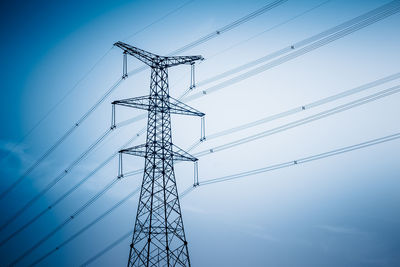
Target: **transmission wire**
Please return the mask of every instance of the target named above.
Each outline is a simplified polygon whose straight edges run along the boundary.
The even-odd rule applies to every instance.
[[[21,182],[45,159],[69,136],[74,132],[74,130],[80,126],[94,110],[96,110],[101,103],[106,99],[109,94],[118,87],[123,79],[121,78],[94,104],[94,105],[60,138],[26,171],[14,182],[5,190],[0,194],[0,200],[4,198],[8,194]]]
[[[210,40],[221,35],[221,34],[231,30],[252,19],[280,5],[288,0],[278,0],[266,5],[255,11],[231,23],[220,28],[215,31],[192,42],[176,50],[169,53],[168,56],[175,55],[186,51]],[[146,69],[146,66],[142,66],[128,73],[128,77],[133,72],[140,72]]]
[[[278,127],[261,132],[256,134],[214,147],[210,149],[199,152],[194,154],[194,156],[199,157],[212,153],[228,149],[234,147],[272,135],[284,131],[324,118],[357,107],[380,99],[394,94],[400,92],[400,85],[398,85],[379,92],[356,100],[350,102],[316,114],[306,117],[302,119],[291,122]]]
[[[113,206],[99,216],[97,217],[88,224],[82,228],[74,234],[51,250],[46,253],[31,264],[29,265],[33,266],[36,265],[57,251],[69,243],[89,229],[94,225],[99,222],[117,208],[119,207],[127,201],[129,200],[140,191],[140,186],[133,191],[127,195]]]
[[[311,44],[305,47],[300,53],[296,52],[297,54],[292,53],[287,55],[284,59],[280,58],[270,63],[255,70],[251,70],[243,74],[220,83],[200,92],[193,94],[188,97],[184,97],[189,93],[193,92],[193,88],[188,88],[179,99],[186,103],[207,95],[209,92],[213,92],[224,88],[260,73],[274,67],[279,65],[322,46],[341,38],[373,23],[371,20],[364,22],[356,28],[354,24],[369,18],[371,16],[375,15],[379,12],[385,11],[394,3],[390,3],[379,8],[373,10],[320,33],[305,39],[296,43],[295,47],[303,46],[307,44]],[[258,59],[212,77],[197,83],[196,88],[211,83],[247,69],[269,60],[276,58],[293,50],[292,46],[288,46]],[[327,36],[331,38],[329,35],[336,32],[334,39],[330,39],[329,42],[323,43],[318,43],[317,47],[311,43],[322,37]],[[146,117],[144,113],[131,119],[121,122],[121,125],[126,125]],[[351,31],[342,31],[338,36],[336,31],[344,29],[352,25]]]
[[[189,4],[195,1],[193,0],[189,0],[191,1],[187,1],[178,7],[167,13],[158,19],[145,26],[139,30],[132,34],[128,36],[121,40],[124,41],[125,39],[125,41],[131,38],[144,31],[155,24],[162,21],[163,20],[169,16],[175,13]]]
[[[383,97],[391,95],[395,93],[400,92],[400,85],[382,91],[371,95],[348,103],[329,110],[306,118],[289,124],[270,130],[263,133],[274,133],[295,127],[311,121],[335,114],[342,111],[367,103],[374,101]],[[258,134],[253,136],[241,139],[235,142],[229,143],[230,147],[234,146],[239,145],[249,141],[250,140],[254,140],[254,136],[260,139],[260,136],[264,137],[265,135]],[[122,204],[122,203],[107,211],[104,216],[102,214],[97,220],[98,221]],[[194,154],[200,157],[210,153],[214,153],[214,151],[208,150],[207,149],[206,153],[200,153]],[[104,190],[111,188],[114,184],[109,187],[107,186],[98,194],[96,194],[95,199],[98,199],[98,195],[103,194]],[[43,238],[42,240],[32,247],[32,250],[36,249],[39,245],[45,241]],[[194,189],[188,188],[181,193],[185,195]],[[299,160],[301,163],[309,161],[310,159],[304,158]],[[50,254],[46,253],[46,257],[58,250],[56,246]],[[132,172],[124,174],[124,178],[133,175]],[[216,152],[220,151],[227,145],[222,145],[220,149],[215,149],[215,153]],[[202,182],[201,184],[208,183],[216,179],[211,179]],[[281,168],[281,164],[279,165],[272,165],[276,168]],[[136,170],[135,174],[141,173],[143,170]],[[90,204],[85,206],[87,207],[95,201],[90,201]],[[227,179],[227,175],[222,178]],[[48,235],[46,240],[51,236]],[[125,201],[129,200],[125,197]],[[57,231],[61,229],[57,227]],[[320,156],[323,154],[317,154]],[[82,208],[78,209],[82,211]],[[114,183],[116,181],[111,181]],[[137,191],[140,187],[136,189]],[[64,223],[60,225],[65,225]]]
[[[205,61],[208,61],[213,58],[227,52],[228,51],[247,42],[256,38],[260,36],[261,35],[273,30],[290,22],[293,21],[298,18],[305,15],[330,2],[331,2],[331,0],[327,0],[327,1],[322,2],[292,17],[266,29],[248,38],[221,50],[221,51],[211,55],[206,58]],[[204,62],[199,62],[201,63],[205,62],[203,61]]]
[[[398,85],[379,92],[356,100],[347,103],[333,108],[307,117],[302,119],[291,122],[275,128],[271,129],[249,136],[221,145],[202,151],[192,154],[196,157],[201,157],[217,152],[231,148],[262,138],[294,128],[329,116],[369,103],[394,94],[400,92],[400,85]],[[135,175],[141,173],[144,169],[140,169],[125,173],[125,177]],[[194,149],[197,145],[201,143],[199,140],[198,142],[191,146],[190,150]]]
[[[78,158],[57,176],[43,189],[30,200],[21,208],[10,218],[3,224],[0,227],[0,231],[1,231],[17,218],[27,209],[31,206],[46,193],[65,177],[74,167],[75,166],[86,157],[91,150],[92,150],[113,131],[114,128],[110,127],[112,128],[109,129],[100,136],[95,142],[90,145],[88,149],[81,154]]]
[[[81,120],[77,123],[66,133],[38,160],[21,176],[10,186],[4,191],[0,195],[0,200],[2,199],[12,190],[50,154],[56,148],[82,123],[105,99],[115,88],[112,87],[112,90],[107,91],[98,102],[94,105],[92,107],[89,111],[85,113]],[[287,1],[288,0],[278,0],[261,8],[238,20],[219,29],[218,36],[222,31],[224,32],[228,31],[258,16],[275,7]],[[178,53],[183,52],[200,44],[206,42],[209,38],[203,39],[206,37],[203,37],[193,42],[170,53],[170,55]],[[147,69],[146,65],[128,72],[128,76],[136,74],[146,69]],[[120,79],[117,83],[119,84],[124,78],[120,78]]]
[[[400,72],[379,79],[357,87],[353,88],[331,96],[323,98],[313,102],[303,105],[269,116],[262,118],[252,122],[247,123],[228,129],[224,130],[211,134],[205,136],[205,140],[211,140],[219,137],[224,136],[256,126],[262,124],[286,117],[323,105],[354,94],[359,93],[366,90],[377,86],[400,78]],[[191,145],[190,149],[197,147],[202,141],[197,141]]]
[[[6,155],[2,157],[1,161],[8,157],[15,148],[19,145],[50,115],[69,95],[75,90],[82,81],[86,79],[89,74],[93,72],[94,69],[98,66],[114,47],[113,46],[105,52],[95,63],[74,85],[73,87],[69,89],[65,95],[52,107],[51,107],[39,121],[13,146]],[[176,12],[195,0],[190,0],[173,10],[169,12],[160,18],[147,25],[141,29],[123,39],[125,40],[130,38],[142,32]]]
[[[117,178],[113,180],[104,187],[103,189],[90,199],[82,206],[77,210],[73,213],[65,220],[50,232],[37,242],[31,247],[23,252],[23,253],[9,265],[13,266],[15,265],[19,262],[24,258],[30,254],[41,245],[51,237],[59,231],[76,217],[89,207],[92,204],[109,190],[121,179],[118,176]]]
[[[271,171],[285,168],[330,157],[333,156],[346,153],[364,148],[399,139],[400,137],[400,133],[394,134],[372,140],[366,141],[358,144],[345,147],[310,156],[290,161],[272,165],[261,168],[216,178],[208,179],[201,181],[196,187],[192,186],[189,187],[181,193],[181,198],[185,196],[191,192],[198,187],[237,179]],[[124,234],[105,248],[83,263],[81,266],[86,266],[94,261],[103,255],[114,247],[119,244],[131,235],[132,231],[130,230]]]
[[[400,11],[400,5],[397,1],[397,6],[390,8],[391,4],[387,10],[381,11],[382,7],[376,10],[372,11],[320,33],[304,40],[276,51],[265,56],[242,65],[197,83],[197,86],[203,86],[236,73],[240,72],[269,60],[276,59],[272,61],[234,77],[189,96],[183,99],[184,102],[188,102],[199,98],[203,96],[239,82],[277,66],[314,50],[341,38],[370,25]],[[372,15],[366,18],[364,17],[372,12]],[[326,36],[322,39],[318,40],[321,36]],[[305,46],[303,48],[299,49],[297,48],[302,46]],[[293,53],[287,53],[293,50],[295,50]],[[336,30],[340,28],[340,32]]]
[[[141,135],[137,134],[129,140],[122,146],[121,146],[119,150],[113,153],[113,154],[100,164],[85,177],[76,183],[76,184],[60,197],[51,203],[51,204],[36,215],[27,222],[21,226],[15,231],[8,236],[0,242],[0,247],[7,243],[10,240],[25,229],[36,221],[52,209],[63,200],[75,191],[92,177],[100,170],[108,164],[113,159],[117,156],[119,151],[127,146],[135,140]]]
[[[106,51],[106,53],[101,56],[98,61],[96,61],[94,65],[75,83],[73,87],[68,90],[66,94],[62,96],[60,100],[49,109],[42,118],[38,120],[30,130],[14,144],[13,148],[10,149],[7,154],[3,157],[2,156],[1,162],[9,156],[17,146],[19,146],[27,137],[31,135],[34,130],[39,127],[44,120],[66,99],[78,86],[82,81],[86,79],[89,74],[98,66],[109,53],[113,48],[112,46],[111,48]]]

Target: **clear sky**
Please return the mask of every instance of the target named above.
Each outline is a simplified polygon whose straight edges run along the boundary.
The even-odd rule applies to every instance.
[[[180,200],[192,266],[400,266],[400,159],[400,144],[397,140],[310,162],[242,178],[198,187]],[[122,52],[112,47],[113,42],[122,41],[163,56],[216,30],[274,1],[253,0],[136,1],[114,0],[105,1],[0,1],[1,73],[0,190],[4,191],[47,151],[122,75]],[[197,88],[189,96],[205,90],[206,94],[187,103],[206,114],[206,136],[320,100],[399,72],[400,14],[395,14],[323,46],[215,91],[210,88],[273,60],[258,64],[206,84],[207,79],[285,48],[290,49],[282,56],[300,51],[301,41],[385,4],[390,1],[360,0],[288,0],[280,5],[183,53],[187,55],[202,55],[206,60],[196,67]],[[199,164],[200,181],[292,161],[400,132],[400,93],[394,93],[371,102],[247,143],[200,157]],[[150,71],[146,70],[128,78],[58,147],[9,194],[0,200],[2,225],[80,156],[110,125],[111,101],[148,94]],[[114,159],[55,207],[0,248],[0,266],[7,265],[62,223],[118,174],[118,158]],[[40,266],[79,266],[133,228],[138,197],[136,195],[98,223],[43,261]],[[0,232],[1,242],[69,190],[146,125],[144,119],[114,131],[48,192]],[[140,185],[141,174],[125,178],[20,262],[21,267],[29,264],[71,236]],[[395,79],[355,94],[235,133],[208,140],[193,150],[194,154],[296,121],[399,85],[400,79]],[[200,138],[200,119],[173,115],[173,142],[184,150]],[[93,266],[126,266],[130,242],[129,237],[95,260]],[[177,98],[190,86],[190,66],[179,66],[169,70],[171,96]],[[180,163],[175,166],[179,192],[191,186],[194,167],[189,163]],[[140,158],[124,157],[125,172],[142,168],[144,163]],[[117,122],[142,114],[139,110],[117,108]],[[137,59],[128,58],[128,71],[143,66]],[[27,137],[23,138],[45,115],[47,117]],[[132,145],[146,142],[142,134]]]

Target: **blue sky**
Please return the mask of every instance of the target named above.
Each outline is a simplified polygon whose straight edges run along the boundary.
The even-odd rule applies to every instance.
[[[201,186],[191,192],[181,201],[192,266],[399,266],[400,232],[399,159],[400,141],[394,141],[291,167],[220,183]],[[1,161],[1,192],[25,171],[92,106],[121,75],[122,53],[111,45],[119,40],[163,56],[273,1],[194,1],[72,1],[2,2],[0,19],[2,68],[0,154],[2,158],[85,74],[85,77],[65,99],[7,158]],[[211,134],[288,110],[336,94],[399,72],[399,38],[400,14],[395,14],[365,28],[296,58],[190,102],[191,106],[206,113],[206,135]],[[399,132],[399,111],[400,95],[397,93],[346,111],[248,143],[201,157],[199,163],[200,181],[294,160]],[[202,55],[207,59],[196,67],[196,80],[200,82],[291,45],[371,10],[389,1],[327,1],[321,0],[289,1],[215,38],[187,51],[186,55]],[[110,126],[112,100],[148,94],[150,71],[146,70],[125,80],[86,121],[11,193],[1,200],[1,225],[68,166],[99,136]],[[1,248],[1,265],[8,264],[61,223],[115,177],[117,173],[118,162],[116,158],[56,207]],[[42,262],[42,266],[76,266],[87,260],[133,227],[137,203],[137,194],[95,226]],[[1,239],[5,238],[74,185],[147,124],[142,120],[115,131],[55,186],[0,234]],[[30,263],[72,235],[139,185],[142,177],[138,175],[125,178],[70,223],[22,261],[22,266]],[[299,113],[205,142],[192,152],[199,152],[298,120],[398,85],[397,79],[364,91]],[[174,143],[185,149],[200,137],[200,119],[174,116],[172,122]],[[169,69],[171,95],[177,99],[190,84],[190,69],[187,65]],[[126,265],[129,250],[127,238],[92,264],[102,266]],[[193,166],[189,163],[176,164],[177,190],[182,191],[193,183]],[[143,159],[124,158],[125,172],[143,168]],[[117,122],[139,115],[141,111],[117,108]],[[246,71],[243,71],[195,89],[200,92]],[[129,57],[128,70],[142,66],[138,60]],[[139,144],[145,141],[142,135],[132,144]],[[157,22],[161,18],[182,5],[183,7]],[[86,76],[91,67],[104,56],[95,68]]]

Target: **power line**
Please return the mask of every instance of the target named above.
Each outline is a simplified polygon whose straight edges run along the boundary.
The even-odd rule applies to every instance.
[[[118,151],[124,148],[129,145],[141,135],[137,134],[129,140],[115,152],[104,161],[100,164],[86,176],[77,183],[65,193],[60,197],[58,198],[28,221],[0,242],[0,246],[2,246],[21,232],[48,212],[53,209],[63,200],[75,191],[92,177],[100,170],[108,164],[113,159],[118,155]]]
[[[216,178],[208,179],[202,181],[195,187],[191,186],[184,190],[181,194],[182,198],[183,197],[191,192],[199,186],[203,186],[237,179],[271,171],[290,167],[305,163],[314,161],[353,151],[372,146],[387,142],[396,140],[400,138],[400,133],[396,133],[391,135],[367,141],[357,144],[321,153],[298,159],[277,164],[271,165],[261,168],[220,177]],[[116,246],[126,239],[131,235],[131,231],[128,231],[116,240],[89,259],[80,266],[86,266],[99,258],[114,247]]]
[[[40,212],[26,223],[0,242],[0,246],[2,246],[41,217],[47,213],[51,209],[52,209],[60,202],[86,182],[90,178],[102,168],[108,164],[118,153],[118,151],[113,154],[97,167],[88,175],[77,183],[76,185],[60,197],[46,208]],[[63,171],[58,177],[36,196],[21,209],[12,217],[5,223],[1,226],[0,231],[4,229],[8,225],[18,217],[30,206],[70,172],[72,168],[78,164],[83,158],[85,154],[86,155],[98,145],[104,138],[100,138],[84,152],[81,156],[70,165],[70,167]],[[140,119],[143,116],[138,116],[138,117],[112,125],[108,132],[116,128],[120,128]],[[118,150],[121,150],[127,146],[145,132],[146,127],[144,127],[124,145]]]
[[[67,137],[71,135],[74,131],[76,129],[86,120],[91,113],[98,108],[98,107],[107,97],[112,92],[118,87],[123,80],[124,79],[120,78],[93,106],[60,138],[56,142],[27,170],[14,182],[5,190],[0,194],[0,200],[4,198],[8,194],[34,170],[38,166],[64,141],[65,141]]]
[[[109,53],[112,49],[114,47],[111,47],[111,48],[107,50],[83,76],[75,83],[73,87],[68,90],[61,98],[61,99],[54,104],[45,114],[45,115],[38,120],[34,125],[23,137],[19,139],[13,147],[13,148],[9,150],[9,152],[0,160],[2,161],[8,157],[14,149],[22,143],[28,136],[32,134],[33,130],[34,132],[48,116],[53,113],[56,108],[74,91],[82,81],[86,79],[91,72],[98,66]]]
[[[71,172],[73,168],[77,165],[100,143],[115,129],[111,127],[103,133],[101,135],[95,142],[91,144],[87,150],[85,151],[74,161],[58,175],[43,189],[31,199],[10,218],[6,222],[0,226],[0,231],[2,231],[11,223],[17,218],[27,209],[31,206],[59,182],[69,173]]]
[[[211,55],[206,58],[205,61],[209,61],[211,59],[224,53],[253,39],[254,39],[259,36],[277,28],[286,24],[300,17],[305,15],[330,2],[332,0],[328,0],[323,2],[322,2],[290,18],[274,25],[252,36],[251,37],[241,41],[226,48],[225,48],[221,51]]]
[[[259,119],[255,121],[243,124],[232,128],[204,136],[208,141],[219,137],[228,135],[232,133],[247,129],[261,124],[269,122],[302,112],[337,100],[366,90],[400,78],[400,72],[379,79],[357,87],[350,89],[334,95],[317,100],[307,104],[301,105],[297,107],[269,116]],[[202,142],[197,141],[189,148],[194,148]]]
[[[86,73],[78,80],[72,88],[68,90],[66,94],[52,107],[48,110],[45,114],[16,144],[9,151],[1,160],[3,160],[9,156],[13,150],[35,130],[64,100],[77,88],[80,83],[86,79],[89,74],[93,72],[93,71],[103,60],[109,53],[113,47],[112,47],[104,53]],[[195,0],[190,0],[178,7],[164,15],[160,18],[147,25],[141,29],[132,34],[124,39],[128,39],[142,32],[171,15],[184,7]]]
[[[195,153],[194,156],[198,157],[202,157],[207,155],[231,148],[256,140],[300,126],[344,111],[378,100],[384,97],[392,95],[396,93],[400,92],[400,85],[398,85],[379,92],[356,100],[347,103],[313,115],[274,128],[249,136],[221,145],[205,150]],[[232,132],[229,130],[220,132],[222,133],[217,135],[220,137],[232,133],[238,129],[243,130],[246,124],[244,125],[233,128]],[[139,169],[134,171],[125,173],[125,177],[135,175],[141,173],[144,169]],[[192,145],[188,151],[193,149],[198,146],[202,142],[198,141]]]
[[[88,207],[91,205],[99,198],[103,195],[115,185],[117,181],[119,181],[122,176],[118,176],[115,180],[113,180],[108,184],[98,193],[94,196],[88,201],[80,208],[62,223],[41,239],[14,261],[10,265],[14,265],[19,262],[35,250],[51,237],[59,231],[73,219],[84,211]],[[189,62],[202,59],[198,56],[193,57],[188,57],[188,59],[184,58],[183,60],[189,60]],[[181,106],[186,109],[187,114],[192,114],[193,110],[187,109],[190,107],[186,106]],[[182,60],[182,56],[178,59]],[[181,113],[186,114],[182,110]],[[205,116],[201,112],[201,116]],[[195,116],[198,114],[194,112]],[[38,215],[42,216],[42,213]],[[11,236],[8,240],[12,238]],[[113,127],[110,128],[113,129]],[[163,71],[165,70],[160,70]],[[182,105],[184,104],[179,104]],[[171,160],[172,162],[172,157]]]
[[[292,49],[291,47],[286,47],[274,53],[265,56],[236,68],[230,70],[205,80],[198,82],[196,86],[203,86],[207,84],[211,83],[224,78],[228,76],[244,70],[251,67],[284,54]],[[193,91],[193,87],[188,89],[180,96],[179,100],[183,99],[184,102],[188,102],[206,95],[210,92],[222,89],[236,83],[248,78],[259,73],[260,72],[254,73],[251,70],[248,74],[235,77],[229,80],[216,85],[209,88],[186,98],[185,97],[187,94]],[[306,44],[319,39],[322,36],[326,36],[333,33],[339,29],[342,29],[361,20],[366,18],[367,16],[375,14],[378,10],[374,10],[348,21],[304,40],[296,43],[296,47]],[[142,114],[130,119],[120,122],[121,127],[142,119],[146,118],[146,114]],[[270,64],[269,67],[261,71],[264,71],[273,67],[281,64],[288,61],[293,58],[286,58],[286,60],[278,62],[274,62],[274,64]],[[336,40],[345,36],[345,35],[335,36]],[[382,9],[381,6],[378,11]],[[350,31],[346,35],[351,33]]]
[[[324,112],[319,113],[301,120],[297,121],[266,131],[261,134],[259,134],[248,137],[229,143],[229,147],[232,147],[238,145],[266,136],[266,134],[271,134],[279,132],[285,130],[319,119],[335,114],[342,111],[347,110],[360,105],[368,103],[393,94],[399,92],[400,92],[400,85],[382,91],[371,95],[348,103],[329,110]],[[195,154],[199,157],[212,153],[220,151],[224,149],[228,148],[225,144],[216,148],[208,150]],[[141,173],[144,170],[140,169],[133,172],[128,173],[124,174],[124,177],[132,176],[132,175]],[[200,183],[200,185],[216,180],[217,182],[221,179],[227,179],[228,176],[224,176],[224,177],[216,179],[212,179],[206,180]],[[185,195],[190,192],[194,188],[189,187],[180,194]],[[274,168],[281,168],[282,166],[286,166],[286,163],[283,164],[273,165]],[[122,203],[112,208],[105,213],[108,214],[116,208],[122,204]],[[46,253],[48,256],[58,250],[56,246],[50,254]],[[306,159],[304,158],[299,160],[302,164]],[[107,215],[101,215],[100,217],[102,218]],[[244,173],[240,173],[239,177]],[[125,198],[125,202],[129,199]],[[259,172],[259,169],[255,170]],[[101,192],[105,191],[103,189]],[[67,241],[69,242],[73,240]],[[94,201],[90,202],[93,203]]]
[[[323,37],[328,37],[333,34],[348,27],[356,24],[379,13],[380,12],[390,10],[393,2],[390,3],[363,14],[357,17],[336,26],[317,34],[303,40],[262,57],[247,63],[204,80],[198,82],[196,86],[203,86],[214,82],[247,69],[253,67],[266,61],[271,60],[292,51],[294,49],[310,44],[313,42],[317,41]],[[259,73],[259,72],[255,73],[244,73],[248,75],[238,76],[224,82],[218,84],[207,89],[185,98],[186,95],[193,92],[193,88],[186,89],[180,100],[183,99],[183,102],[189,102],[193,100],[207,95],[207,93],[222,89]],[[293,58],[286,58],[286,60],[280,61],[280,59],[273,61],[274,64],[270,64],[269,68],[261,71],[266,70],[284,63]],[[336,40],[345,36],[344,34],[340,36],[335,36]],[[357,30],[353,28],[353,31],[346,34],[347,35]],[[139,118],[133,118],[134,121]],[[129,123],[128,119],[125,123]]]
[[[220,29],[218,35],[222,32],[225,32],[232,29],[237,26],[271,9],[279,4],[280,4],[286,1],[276,1],[271,4],[267,5],[260,9],[224,27]],[[196,41],[191,43],[191,44],[177,50],[172,53],[176,53],[184,51],[201,43],[205,42],[205,38],[201,38]],[[33,167],[29,169],[27,173],[22,176],[25,177],[29,173],[46,157],[56,148],[49,150],[45,157],[42,157]],[[11,191],[13,187],[14,187],[23,179],[18,179],[12,186],[12,188],[9,188],[11,190],[7,190],[0,195],[0,199],[4,197],[4,195]],[[145,68],[140,68],[130,72],[130,75],[137,73]],[[124,125],[138,120],[138,118],[134,118],[121,125]],[[58,146],[69,134],[64,138],[60,139],[56,146]]]
[[[187,1],[181,5],[167,13],[158,19],[145,26],[139,30],[123,39],[122,40],[122,41],[127,40],[146,30],[147,29],[157,23],[160,22],[169,16],[175,13],[189,4],[195,1],[193,0],[189,0],[191,1]]]
[[[2,199],[12,190],[29,174],[53,151],[87,118],[105,99],[108,95],[112,93],[124,78],[120,78],[115,85],[108,90],[82,117],[73,127],[69,130],[48,150],[21,176],[10,186],[4,191],[0,195],[0,200]],[[221,31],[225,32],[231,30],[236,27],[254,18],[279,5],[287,1],[288,0],[278,0],[259,9],[229,24],[219,29],[219,33],[217,35],[217,31],[212,33],[178,49],[168,55],[180,53],[185,51],[209,40],[208,36],[216,34],[216,36],[220,35]],[[146,65],[141,67],[133,70],[128,73],[128,77],[129,76],[136,74],[146,69]]]
[[[342,93],[331,96],[296,108],[268,117],[259,120],[245,125],[239,126],[244,129],[252,126],[248,125],[252,124],[256,125],[273,120],[297,113],[332,101],[363,91],[370,88],[399,78],[400,77],[400,73],[396,73],[369,83],[349,90]],[[141,114],[132,118],[118,123],[117,128],[122,127],[146,118],[146,114]],[[224,131],[220,133],[217,133],[207,136],[208,140],[214,138],[222,134],[224,135]],[[184,98],[190,90],[188,88],[178,99],[180,100]],[[228,84],[220,87],[221,89],[230,85]],[[193,99],[186,99],[185,102],[189,102]],[[226,131],[230,131],[235,129],[224,130]],[[199,96],[203,96],[206,94],[202,94]],[[194,145],[198,145],[197,141]]]
[[[209,34],[202,37],[176,50],[169,53],[168,56],[178,54],[186,51],[210,40],[221,35],[221,34],[231,30],[239,26],[244,23],[249,21],[282,4],[288,0],[278,0],[266,5],[255,11],[245,16],[226,25],[214,31]],[[140,72],[146,69],[146,65],[136,69],[128,73],[129,77],[133,72]]]
[[[127,238],[132,235],[132,231],[130,230],[122,236],[108,246],[104,249],[91,258],[81,265],[82,266],[86,266],[114,247]],[[186,193],[181,193],[179,197],[181,199],[189,192],[195,187],[191,187],[184,191],[186,191]],[[34,265],[39,261],[35,261]],[[136,192],[136,190],[131,193]],[[104,218],[103,216],[102,218]]]
[[[204,36],[193,42],[186,45],[181,48],[174,51],[170,54],[176,54],[174,55],[181,53],[201,44],[221,35],[222,34],[227,32],[239,26],[244,23],[245,23],[274,8],[279,6],[284,3],[288,1],[286,0],[278,0],[272,2],[253,12],[229,24],[224,26],[209,34]]]
[[[350,102],[316,114],[306,117],[302,119],[291,122],[275,128],[271,129],[240,139],[199,152],[194,154],[194,156],[199,157],[215,152],[224,150],[244,144],[262,138],[296,127],[339,113],[380,99],[384,97],[392,95],[396,93],[400,92],[400,85],[398,85],[379,92],[356,100]]]
[[[82,264],[81,267],[89,265],[89,264],[97,259],[120,243],[132,235],[132,231],[130,230],[124,234],[112,243],[105,248],[89,259]]]
[[[29,249],[25,252],[10,265],[16,264],[40,246],[47,240],[59,231],[91,205],[108,191],[119,181],[121,177],[117,177],[108,184],[99,192],[95,195],[82,206],[68,218],[64,222],[59,225],[48,234]],[[49,210],[53,208],[57,204],[64,198],[74,190],[78,187],[76,186],[65,194],[46,209],[44,210],[31,220],[11,235],[2,241],[1,245],[5,243],[11,239],[17,234],[26,228],[32,223],[38,219],[42,216]],[[101,216],[95,220],[92,224],[93,225],[118,207],[124,202],[128,200],[131,197],[126,197],[124,201],[118,203]],[[135,192],[141,188],[137,188],[130,194],[135,194]],[[83,179],[85,180],[78,183],[80,185],[87,180]],[[82,229],[82,233],[87,230],[90,226],[83,230]],[[137,138],[137,135],[133,137],[133,138]],[[45,254],[43,257],[47,257]],[[141,170],[138,171],[142,172]],[[58,248],[55,249],[58,250]],[[71,240],[66,243],[71,241]]]
[[[113,180],[109,183],[98,193],[90,199],[82,206],[69,216],[65,221],[60,224],[50,232],[31,247],[25,251],[16,259],[9,265],[13,266],[15,265],[19,262],[24,258],[30,254],[41,245],[51,237],[59,231],[75,218],[77,216],[83,212],[87,208],[103,195],[109,190],[113,187],[113,185],[120,181],[120,177],[117,177],[117,178]]]
[[[129,200],[140,191],[140,186],[133,191],[127,195],[113,206],[109,209],[93,220],[74,234],[64,241],[62,242],[53,249],[49,251],[39,258],[32,263],[31,266],[37,265],[39,263],[72,241],[99,222],[108,215],[123,204]]]
[[[350,34],[355,32],[400,11],[400,2],[394,1],[390,3],[332,28],[306,39],[250,62],[205,80],[199,82],[197,85],[202,86],[255,66],[269,60],[276,59],[239,75],[184,98],[184,102],[188,102],[198,98],[244,80],[305,54]],[[302,46],[304,48],[297,49]]]
[[[85,177],[81,180],[72,188],[43,210],[36,215],[26,223],[0,242],[0,246],[2,246],[33,223],[52,209],[59,203],[68,196],[76,190],[101,169],[109,163],[118,153],[117,151],[108,158]],[[42,191],[4,224],[1,226],[0,231],[4,229],[8,225],[23,213],[23,212],[52,187],[70,172],[71,169],[79,163],[83,156],[81,156],[71,164],[67,172],[63,171],[51,184],[51,186]],[[109,131],[118,128],[125,126],[135,121],[139,120],[143,116],[138,116],[138,117],[112,125]],[[146,126],[134,136],[125,144],[118,150],[120,150],[127,146],[145,132]],[[92,145],[89,149],[82,154],[86,155],[96,146]],[[100,143],[104,138],[99,138],[102,139],[95,142],[96,145]],[[56,183],[53,182],[56,181]]]
[[[199,157],[212,153],[216,152],[252,141],[265,136],[282,131],[296,127],[303,124],[335,114],[339,112],[347,110],[369,102],[374,101],[383,97],[391,95],[395,93],[400,92],[400,85],[382,91],[377,93],[348,103],[318,114],[311,116],[305,118],[279,127],[248,137],[240,139],[236,141],[226,144],[195,154],[195,155]],[[75,217],[92,204],[101,196],[107,191],[118,181],[120,177],[116,178],[118,179],[112,181],[101,191],[97,194],[76,212],[71,217],[61,224],[18,258],[15,262],[19,262],[23,258],[30,254],[34,250],[38,247],[49,238],[57,232]],[[123,175],[125,177],[133,175],[133,172]],[[142,172],[142,170],[133,171],[136,174]],[[302,158],[301,161],[305,161]]]
[[[247,42],[256,37],[262,34],[277,28],[291,21],[295,20],[295,19],[304,15],[316,9],[329,2],[331,1],[329,0],[326,1],[321,3],[309,9],[290,18],[284,21],[273,26],[268,28],[260,33],[252,37],[242,41],[217,53],[207,57],[203,61],[198,64],[201,64],[207,62],[212,58],[214,58],[228,51],[237,46]],[[193,88],[187,88],[184,93],[182,97],[179,100],[183,99],[186,95],[192,92]],[[196,85],[200,86],[199,85],[201,86],[207,84],[207,80],[201,81]],[[221,77],[221,78],[225,77],[225,75]]]
[[[212,87],[207,90],[204,90],[202,93],[193,95],[186,100],[190,100],[189,101],[205,94],[222,88],[242,80],[259,73],[267,69],[271,68],[275,64],[267,64],[268,67],[262,66],[256,69],[224,82]],[[28,174],[49,154],[54,150],[57,145],[57,143],[61,143],[70,133],[63,138],[62,138],[57,142],[55,148],[54,146],[40,159],[37,163],[32,166],[33,168],[28,169],[28,171],[10,187],[0,195],[0,199],[2,198],[18,184],[22,179],[20,179],[24,177]],[[347,22],[324,32],[319,35],[323,35],[333,32],[336,28],[340,28],[340,26],[349,24],[351,22],[357,21],[357,19],[364,18],[368,15],[373,14],[374,10]],[[317,34],[316,36],[309,38],[298,43],[296,46],[302,43],[306,43],[319,37]],[[294,56],[286,57],[286,61],[293,58],[298,56],[303,53],[298,53]],[[219,75],[219,78],[222,78],[221,75],[225,76],[231,74],[233,70],[229,71],[231,72]],[[203,83],[208,83],[217,78],[215,77],[208,80]],[[387,6],[383,6],[375,10],[381,10]],[[142,68],[132,72],[136,73],[142,70]],[[386,14],[393,14],[398,11],[393,11]],[[364,27],[372,23],[369,20],[369,24],[361,26]],[[238,71],[237,67],[234,71],[237,72]],[[281,61],[279,64],[284,63],[280,60]],[[344,35],[350,34],[349,32]],[[306,51],[305,49],[300,52]],[[227,29],[231,29],[228,26]],[[270,63],[276,63],[275,61]],[[76,123],[76,127],[78,126]],[[254,62],[251,63],[254,64]],[[394,2],[390,3],[391,4]],[[234,24],[237,25],[239,24]]]
[[[295,164],[297,164],[296,162]],[[189,192],[189,191],[188,190],[188,192]]]
[[[353,145],[325,152],[294,160],[272,165],[261,168],[243,172],[239,173],[211,179],[204,180],[198,183],[200,186],[205,185],[227,181],[258,174],[267,172],[288,167],[297,165],[337,155],[349,152],[371,146],[399,139],[400,137],[400,133],[396,133],[391,135],[367,141]]]

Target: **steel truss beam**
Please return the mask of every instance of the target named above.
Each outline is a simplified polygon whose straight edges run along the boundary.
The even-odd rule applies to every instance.
[[[126,53],[130,55],[135,57],[147,65],[153,68],[166,68],[175,66],[183,64],[190,64],[195,61],[205,59],[201,56],[160,56],[146,51],[127,44],[119,41],[113,44],[122,49]]]
[[[156,98],[149,96],[142,96],[138,97],[120,100],[112,102],[112,104],[118,105],[140,109],[144,110],[149,111],[154,108],[158,110],[158,112],[162,113],[169,112],[172,114],[189,115],[199,116],[201,117],[205,115],[205,114],[183,103],[178,100],[168,96],[166,96],[170,99],[166,101],[162,99]]]

